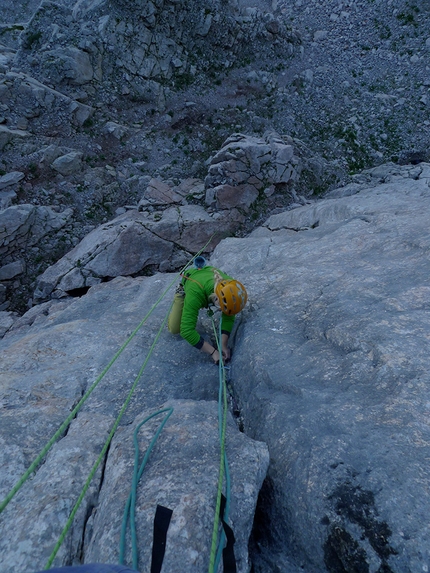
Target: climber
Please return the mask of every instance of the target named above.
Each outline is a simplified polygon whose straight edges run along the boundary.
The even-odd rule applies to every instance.
[[[236,314],[244,308],[247,301],[247,292],[241,283],[214,267],[207,265],[204,257],[198,255],[194,262],[194,267],[188,269],[183,273],[181,283],[176,292],[172,309],[168,321],[168,330],[174,334],[179,334],[193,346],[212,357],[213,361],[217,364],[220,358],[218,349],[200,336],[196,330],[199,309],[214,307],[222,312],[221,335],[221,342],[223,361],[228,362],[230,358],[230,350],[227,345]]]

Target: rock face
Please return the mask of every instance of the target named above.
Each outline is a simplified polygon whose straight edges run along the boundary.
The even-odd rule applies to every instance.
[[[246,214],[252,212],[257,216],[279,204],[289,204],[293,198],[304,204],[308,200],[298,195],[296,189],[303,188],[308,179],[301,180],[302,172],[310,172],[311,165],[314,180],[328,175],[330,169],[322,159],[318,159],[298,141],[272,132],[263,139],[237,134],[228,139],[212,160],[204,183],[197,179],[185,180],[175,186],[168,182],[153,178],[148,181],[143,177],[137,181],[138,188],[147,184],[137,210],[130,210],[91,232],[72,250],[38,277],[34,298],[38,302],[45,300],[55,291],[55,296],[61,296],[70,291],[91,286],[105,279],[121,275],[135,275],[150,269],[165,271],[176,270],[188,261],[189,254],[197,251],[208,242],[206,249],[209,254],[221,239],[245,228],[247,221]],[[202,197],[206,186],[206,207],[191,203]],[[71,156],[75,157],[76,153],[68,153],[56,159],[53,164]]]
[[[3,260],[13,257],[24,249],[34,246],[46,236],[64,227],[70,219],[73,211],[69,209],[61,213],[55,212],[51,207],[39,207],[31,205],[20,205],[18,206],[12,206],[0,212],[0,254]]]
[[[73,237],[66,249],[59,241],[55,248],[57,259],[74,246],[93,227],[112,219],[119,209],[159,201],[164,194],[157,185],[149,198],[141,198],[148,180],[158,180],[169,186],[168,196],[175,205],[177,198],[170,192],[185,178],[204,178],[207,165],[231,133],[249,134],[256,148],[269,143],[263,135],[268,129],[298,137],[333,165],[344,178],[366,166],[390,160],[402,163],[428,161],[428,127],[429,85],[427,65],[429,13],[422,5],[404,7],[404,0],[341,5],[332,0],[322,0],[310,10],[306,3],[283,0],[149,1],[132,2],[97,0],[65,2],[3,1],[0,17],[0,148],[2,155],[0,209],[19,203],[74,208]],[[317,175],[318,163],[283,173],[275,165],[279,154],[273,151],[260,179],[247,155],[231,159],[241,170],[234,172],[226,160],[210,166],[212,182],[208,181],[208,203],[228,210],[233,204],[250,218],[263,193],[276,209],[283,209],[280,190],[291,185],[298,171],[308,194],[325,191],[334,181]],[[36,255],[41,267],[26,263],[27,292],[21,293],[19,305],[12,299],[11,306],[23,312],[31,302],[30,282],[54,260],[42,249]],[[290,143],[282,138],[285,153]],[[268,172],[271,163],[275,177]]]
[[[167,571],[181,573],[185,570],[198,572],[206,570],[209,560],[208,534],[213,523],[213,479],[219,471],[219,440],[217,430],[217,411],[215,403],[199,401],[171,401],[164,404],[173,408],[171,422],[160,437],[158,453],[154,452],[152,463],[144,476],[137,501],[138,536],[142,550],[140,572],[149,571],[155,509],[158,504],[173,510],[163,567]],[[238,571],[249,571],[248,540],[251,532],[256,500],[269,462],[268,451],[263,443],[250,440],[238,432],[231,418],[228,431],[227,457],[232,474],[231,515],[237,546],[235,553]],[[86,559],[90,562],[116,562],[118,553],[117,547],[121,523],[112,523],[112,513],[121,515],[128,497],[128,490],[122,486],[129,478],[134,457],[132,433],[135,427],[121,428],[112,445],[106,470],[106,479],[92,527],[96,533],[91,540]],[[155,432],[153,427],[143,432],[144,443],[149,444]],[[136,419],[137,424],[146,418],[143,414]]]
[[[38,268],[37,264],[41,252],[50,252],[55,255],[59,243],[67,242],[65,229],[70,230],[70,225],[73,209],[65,209],[59,213],[50,207],[23,204],[18,206],[12,206],[0,211],[0,311],[6,310],[10,304],[10,299],[14,300],[14,296],[18,298],[25,293],[26,289],[22,279],[28,280],[34,272],[34,265]]]
[[[318,201],[272,216],[248,238],[222,240],[210,261],[246,284],[249,304],[239,316],[230,342],[235,345],[231,367],[232,406],[247,437],[239,434],[230,420],[228,439],[232,470],[233,495],[231,521],[238,533],[237,553],[241,570],[247,571],[246,540],[256,493],[265,473],[268,446],[270,462],[256,509],[249,558],[255,572],[338,573],[353,571],[412,573],[425,570],[430,558],[429,539],[430,434],[428,425],[429,389],[430,291],[428,283],[430,164],[411,166],[385,165],[357,176],[353,183]],[[97,478],[58,557],[58,562],[114,558],[120,518],[117,511],[126,497],[123,477],[131,473],[130,437],[134,426],[148,414],[169,403],[179,410],[181,420],[174,419],[153,453],[138,501],[140,556],[147,556],[154,503],[176,507],[178,522],[172,522],[172,544],[165,557],[173,561],[172,550],[194,570],[207,570],[198,560],[208,552],[202,537],[184,522],[202,500],[203,512],[198,514],[199,531],[207,532],[212,492],[207,473],[200,473],[200,461],[210,464],[215,446],[218,373],[205,356],[163,329],[153,354],[125,414],[107,456],[103,480]],[[47,301],[16,320],[0,342],[3,413],[0,420],[1,493],[6,493],[168,285],[175,283],[172,275],[159,274],[152,277],[120,278],[91,287],[86,296]],[[0,553],[3,561],[30,573],[39,562],[43,566],[79,492],[81,481],[121,406],[169,306],[170,295],[161,302],[100,383],[39,470],[1,514]],[[210,338],[210,320],[202,314],[198,329]],[[194,494],[189,500],[181,484],[184,476]],[[153,425],[141,433],[146,444],[153,434]],[[188,473],[181,452],[191,461]]]
[[[179,207],[170,208],[151,216],[147,212],[129,211],[91,232],[75,248],[44,272],[37,280],[34,296],[37,301],[44,301],[52,294],[58,297],[76,289],[87,288],[104,280],[119,276],[137,275],[147,269],[173,270],[186,264],[190,257],[189,253],[195,252],[207,243],[207,251],[211,251],[224,235],[228,235],[238,228],[243,217],[234,209],[224,217],[216,213],[209,214],[199,205],[186,205]]]
[[[250,292],[250,308],[237,337],[232,373],[247,434],[267,442],[272,462],[261,498],[260,528],[256,543],[261,561],[256,571],[295,570],[291,562],[309,572],[371,571],[420,572],[429,560],[427,506],[430,436],[428,424],[430,306],[428,209],[430,165],[422,165],[415,168],[382,167],[362,176],[361,182],[337,192],[337,197],[271,217],[264,227],[245,240],[226,240],[218,247],[213,261],[244,281]],[[267,546],[273,547],[268,559]]]
[[[66,130],[70,132],[70,125],[81,126],[91,117],[94,111],[92,107],[78,101],[53,88],[48,84],[40,82],[30,74],[9,71],[2,76],[0,83],[0,102],[10,113],[10,123],[17,126],[24,117],[26,129],[12,129],[2,126],[0,141],[0,148],[4,148],[7,143],[28,137],[33,133],[40,131],[52,130],[58,127],[59,122],[63,124]]]
[[[156,264],[160,259],[164,260],[172,254],[173,245],[148,232],[143,223],[144,217],[139,213],[131,211],[85,236],[82,242],[56,264],[49,268],[38,280],[38,284],[35,296],[40,299],[47,298],[55,288],[63,293],[69,291],[90,286],[99,282],[104,278],[138,273],[149,264]]]
[[[174,411],[151,456],[136,505],[141,571],[148,571],[155,509],[158,503],[174,510],[165,559],[171,571],[190,570],[207,570],[214,517],[219,464],[218,395],[218,369],[185,342],[170,335],[163,327],[161,338],[147,366],[148,370],[137,387],[106,458],[97,473],[71,530],[54,563],[78,563],[86,553],[85,561],[118,562],[119,534],[133,471],[133,429],[148,415],[168,406]],[[118,278],[109,283],[93,287],[87,296],[75,301],[52,301],[31,310],[26,318],[19,319],[2,343],[1,391],[4,413],[0,420],[1,499],[75,405],[118,347],[153,304],[153,298],[173,284],[171,274],[133,279]],[[94,464],[149,350],[150,345],[170,305],[170,296],[162,301],[154,315],[150,318],[94,392],[34,476],[15,497],[1,516],[0,552],[3,571],[21,570],[29,573],[44,567],[91,468]],[[230,515],[237,541],[235,548],[239,572],[248,572],[248,541],[258,493],[265,476],[269,460],[266,446],[241,434],[230,416],[227,432],[227,457],[229,461],[232,495]],[[141,430],[142,457],[160,422],[156,419]],[[69,350],[67,340],[75,340]],[[102,337],[104,350],[99,351]]]
[[[84,288],[119,275],[134,275],[144,272],[178,270],[189,258],[189,253],[198,251],[205,243],[209,254],[222,238],[250,230],[264,214],[296,201],[304,204],[307,199],[297,193],[313,194],[307,188],[310,172],[316,185],[333,173],[333,169],[322,159],[316,156],[298,140],[271,132],[260,138],[237,134],[228,139],[212,160],[206,180],[190,178],[173,181],[134,174],[123,181],[123,174],[110,166],[85,170],[85,184],[77,184],[84,168],[83,154],[77,150],[54,145],[43,146],[32,154],[34,171],[43,170],[59,174],[61,192],[68,193],[74,188],[74,210],[58,204],[54,206],[14,205],[0,212],[0,221],[4,220],[3,246],[0,230],[0,253],[4,253],[6,263],[24,265],[20,298],[22,311],[24,296],[35,276],[44,271],[37,281],[36,292],[32,286],[25,302],[44,301],[55,290],[58,296],[72,290]],[[119,179],[140,201],[116,210],[118,217],[93,230],[77,245],[83,233],[82,227],[74,222],[75,213],[91,208],[82,194],[93,185],[92,202],[98,196],[101,203],[111,203],[122,185],[111,178]],[[8,190],[0,200],[5,206],[17,195],[14,189],[24,176],[22,172],[11,172],[0,179]],[[16,311],[17,290],[12,291],[10,284],[5,284]],[[67,176],[75,182],[74,187],[63,179]],[[47,268],[47,260],[56,262]],[[51,197],[45,189],[43,197]],[[50,240],[40,241],[45,235]]]
[[[241,207],[248,210],[251,205],[259,196],[261,192],[265,192],[266,196],[273,194],[275,186],[292,186],[298,181],[303,166],[295,152],[292,139],[287,137],[285,142],[279,135],[271,133],[266,135],[264,139],[238,134],[234,134],[225,141],[220,151],[212,158],[205,184],[208,189],[206,196],[206,203],[211,204],[215,201],[218,208],[224,208]]]
[[[215,66],[230,66],[251,54],[250,46],[256,49],[259,43],[275,40],[286,54],[292,55],[294,39],[285,24],[278,22],[278,30],[269,32],[264,13],[257,9],[251,11],[234,1],[223,2],[219,0],[203,3],[190,0],[180,3],[168,0],[153,2],[138,2],[131,5],[120,0],[110,3],[103,0],[95,2],[79,2],[69,5],[42,3],[23,35],[21,48],[17,55],[17,63],[24,70],[39,77],[46,84],[52,83],[71,95],[78,87],[87,98],[94,98],[96,88],[103,80],[105,101],[115,100],[119,80],[123,97],[130,96],[162,109],[166,103],[163,85],[169,79],[185,85],[197,71],[207,71]],[[75,45],[75,37],[82,37],[82,41]],[[56,32],[50,33],[53,25]],[[225,51],[229,58],[226,64]]]

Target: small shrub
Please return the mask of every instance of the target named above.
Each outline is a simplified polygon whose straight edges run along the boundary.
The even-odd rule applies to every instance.
[[[37,43],[40,39],[42,36],[42,32],[40,31],[29,33],[24,43],[23,48],[28,50],[32,49],[33,44]]]
[[[414,16],[411,12],[406,14],[402,12],[397,15],[397,19],[404,25],[412,25],[416,26],[417,24],[415,21]]]

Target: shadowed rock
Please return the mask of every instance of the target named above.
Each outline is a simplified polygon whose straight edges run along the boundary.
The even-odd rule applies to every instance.
[[[290,137],[282,137],[273,132],[267,132],[263,138],[236,133],[231,135],[212,159],[205,182],[206,190],[206,204],[215,206],[220,209],[242,208],[248,211],[251,206],[259,197],[264,200],[276,188],[283,192],[293,189],[297,185],[303,170],[309,172],[311,164],[312,177],[316,180],[323,175],[324,171],[327,167],[321,159],[317,161],[301,142],[295,140]]]

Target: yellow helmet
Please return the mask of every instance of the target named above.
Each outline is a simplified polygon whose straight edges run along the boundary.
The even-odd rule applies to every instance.
[[[218,283],[215,288],[215,293],[218,298],[221,310],[225,315],[234,315],[241,311],[245,307],[247,300],[247,293],[243,284],[236,280],[223,280]]]

